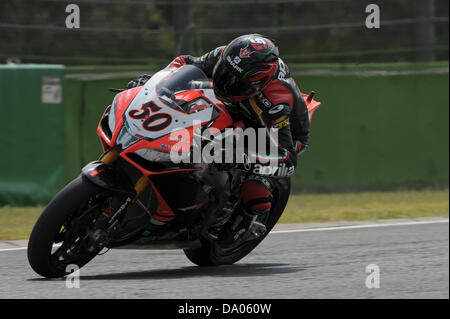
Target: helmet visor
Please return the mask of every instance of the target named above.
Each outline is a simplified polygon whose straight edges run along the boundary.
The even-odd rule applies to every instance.
[[[243,80],[229,71],[221,60],[216,66],[214,71],[213,80],[215,90],[224,97],[241,96],[249,96],[255,93],[258,89],[256,85],[252,85],[250,82]]]

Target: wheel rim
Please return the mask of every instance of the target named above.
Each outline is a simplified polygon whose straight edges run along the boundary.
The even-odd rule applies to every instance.
[[[94,254],[94,256],[102,249],[92,249],[92,242],[89,237],[93,230],[93,227],[102,209],[108,202],[105,198],[106,193],[100,193],[92,196],[73,213],[66,220],[61,226],[58,232],[53,240],[50,255],[51,263],[59,270],[65,272],[68,265],[74,265],[81,267],[85,260],[89,260]]]
[[[226,248],[220,247],[218,243],[214,243],[213,248],[213,254],[218,257],[227,257],[237,253],[242,249],[246,247],[247,246],[256,245],[261,241],[263,240],[266,234],[264,235],[259,237],[251,240],[241,242],[235,246],[228,248]],[[260,221],[261,222],[262,222],[265,226],[269,218],[271,212],[269,212],[264,215]]]

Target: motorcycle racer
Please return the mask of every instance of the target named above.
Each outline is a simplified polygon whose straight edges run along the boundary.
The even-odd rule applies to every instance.
[[[293,173],[297,165],[297,156],[308,148],[309,123],[307,106],[298,87],[285,64],[279,56],[279,51],[273,40],[258,34],[249,34],[237,37],[227,45],[219,47],[199,57],[184,55],[175,58],[167,67],[175,69],[187,64],[195,65],[213,80],[213,87],[216,97],[225,104],[235,120],[243,120],[247,127],[265,128],[268,136],[278,146],[278,157],[262,160],[258,154],[253,154],[252,160],[256,161],[241,187],[242,212],[228,222],[219,236],[218,244],[224,247],[229,247],[260,236],[266,232],[264,224],[257,221],[270,211],[272,199],[272,178],[289,178]],[[144,75],[128,83],[127,89],[145,84],[150,75]],[[277,131],[277,137],[272,135],[273,130]]]

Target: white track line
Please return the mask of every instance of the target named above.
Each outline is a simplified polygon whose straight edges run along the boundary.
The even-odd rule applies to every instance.
[[[0,249],[0,252],[6,251],[10,251],[25,250],[28,248],[26,247],[18,247],[16,248],[12,248]],[[53,247],[58,247],[61,245],[59,244],[55,244],[57,245],[53,245]]]
[[[419,225],[428,224],[445,223],[449,223],[449,219],[445,219],[441,220],[427,221],[405,222],[393,223],[367,224],[357,225],[339,226],[335,226],[319,228],[310,228],[300,229],[284,230],[273,231],[269,233],[271,234],[287,233],[302,232],[326,231],[333,230],[357,229],[364,228],[374,228],[379,227],[398,226]]]
[[[28,248],[26,247],[20,247],[16,248],[12,248],[4,249],[0,249],[0,252],[11,251],[21,250],[25,250]]]
[[[365,224],[359,225],[339,226],[335,226],[319,228],[294,229],[290,230],[283,230],[273,231],[269,233],[271,234],[294,233],[297,232],[308,232],[321,231],[340,230],[353,229],[372,228],[393,226],[404,226],[417,225],[432,224],[445,223],[449,223],[449,219],[443,219],[441,220],[425,221],[407,222],[391,223],[381,224],[383,223],[377,224]],[[19,248],[14,248],[0,249],[0,252],[10,251],[25,250],[28,248],[26,247],[17,247]]]

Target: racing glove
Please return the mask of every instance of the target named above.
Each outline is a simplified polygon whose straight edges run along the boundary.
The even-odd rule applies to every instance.
[[[128,83],[126,89],[128,89],[144,85],[151,77],[151,75],[145,74],[140,76],[135,80],[133,80]]]
[[[297,156],[301,155],[303,153],[309,148],[309,144],[305,143],[301,143],[300,141],[296,141],[295,149]]]

